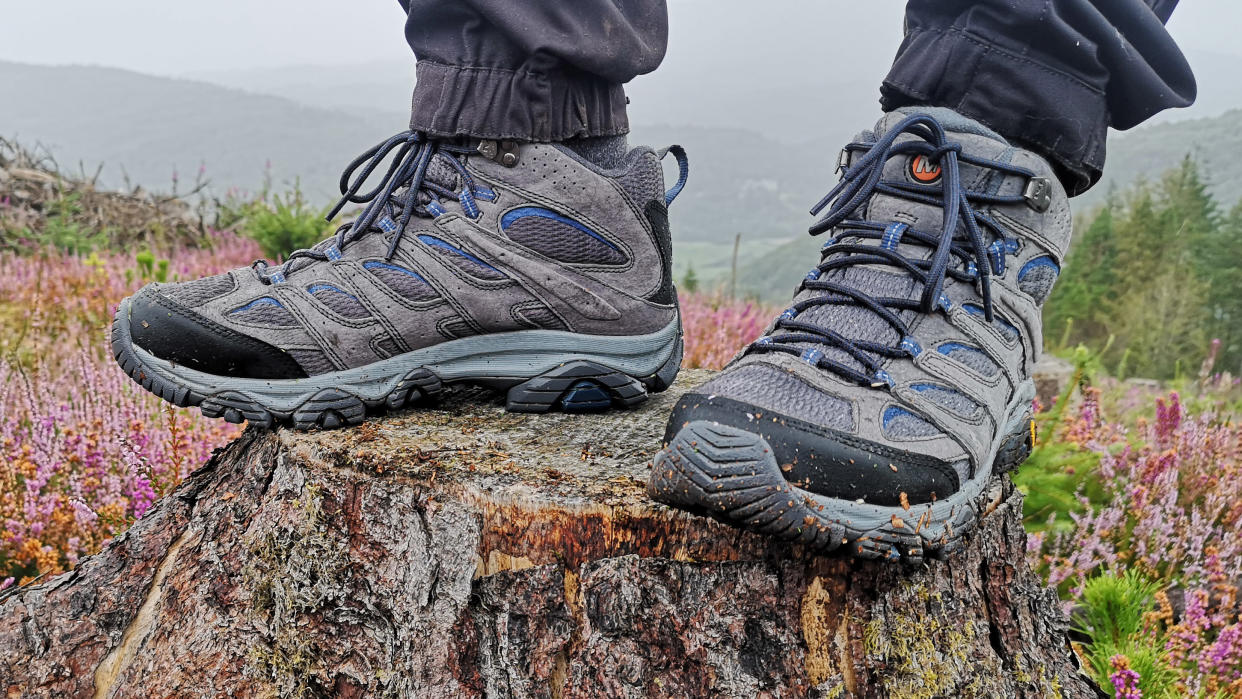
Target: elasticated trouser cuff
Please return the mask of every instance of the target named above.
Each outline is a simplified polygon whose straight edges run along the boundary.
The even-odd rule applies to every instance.
[[[629,127],[626,111],[626,98],[622,86],[587,74],[562,72],[554,74],[504,69],[446,65],[423,60],[417,64],[417,81],[412,103],[411,129],[442,137],[471,136],[481,138],[544,142],[552,142],[581,137],[613,136],[628,133]]]
[[[1082,192],[1099,180],[1105,160],[1107,131],[1110,121],[1105,93],[1068,73],[988,43],[955,27],[911,32],[881,89],[881,102],[886,111],[908,106],[929,105],[948,107],[991,128],[1017,144],[1043,154],[1057,168],[1069,192]]]

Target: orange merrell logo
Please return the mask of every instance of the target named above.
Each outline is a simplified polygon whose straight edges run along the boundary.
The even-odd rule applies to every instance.
[[[927,184],[931,184],[939,181],[942,174],[941,165],[932,163],[925,155],[915,155],[910,162],[910,173],[913,179],[917,182]]]

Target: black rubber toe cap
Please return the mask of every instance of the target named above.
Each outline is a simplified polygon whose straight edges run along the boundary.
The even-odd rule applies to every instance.
[[[155,356],[208,374],[238,378],[267,379],[305,378],[307,374],[290,355],[275,347],[210,320],[160,294],[156,288],[148,286],[129,300],[129,321],[131,338],[134,344]]]
[[[705,421],[726,425],[761,436],[771,448],[785,478],[798,488],[828,497],[850,500],[861,499],[870,504],[889,506],[900,505],[903,492],[909,504],[921,504],[949,496],[959,489],[959,479],[953,466],[936,458],[892,448],[728,398],[690,393],[683,396],[672,411],[665,438],[666,444],[690,421]]]

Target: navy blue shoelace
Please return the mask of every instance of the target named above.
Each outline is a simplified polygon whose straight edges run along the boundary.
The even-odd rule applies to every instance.
[[[291,263],[299,259],[320,260],[339,260],[341,251],[349,242],[372,230],[393,235],[385,259],[391,259],[408,223],[414,215],[434,217],[445,212],[442,197],[458,201],[467,216],[477,219],[479,212],[475,199],[493,200],[496,193],[475,181],[461,161],[461,157],[476,152],[476,148],[430,139],[420,132],[405,131],[377,144],[354,159],[344,171],[340,180],[341,198],[326,217],[331,221],[348,203],[368,204],[356,219],[338,227],[331,244],[321,249],[305,249],[292,252],[281,265],[272,267],[263,259],[251,265],[264,283],[282,283]],[[459,192],[427,179],[429,166],[437,160],[454,169],[459,177]],[[360,193],[363,186],[391,153],[393,158],[383,179],[372,190]],[[397,191],[405,187],[404,196],[397,196]]]
[[[978,285],[987,321],[994,319],[990,277],[1004,273],[1005,256],[1016,252],[1016,242],[1005,238],[1004,228],[977,207],[1026,202],[1024,194],[1000,195],[965,189],[959,168],[962,163],[993,169],[1003,174],[1034,178],[1033,171],[1002,162],[963,155],[960,144],[949,140],[944,127],[930,115],[912,115],[875,142],[847,145],[848,152],[864,152],[845,171],[839,184],[813,207],[810,214],[817,215],[831,204],[831,209],[808,230],[812,236],[839,228],[840,232],[824,246],[820,264],[808,274],[801,287],[823,293],[794,304],[778,318],[773,332],[752,344],[747,351],[791,353],[818,367],[865,386],[877,388],[893,386],[893,380],[882,368],[884,359],[916,357],[922,350],[897,312],[916,311],[928,314],[952,308],[943,291],[946,277]],[[845,337],[833,329],[798,318],[810,308],[826,305],[852,305],[865,308],[887,322],[902,340],[895,346]],[[920,299],[877,297],[848,285],[824,278],[827,273],[858,265],[887,265],[903,270],[923,286]],[[877,222],[852,217],[877,193],[943,208],[943,220],[940,232],[919,231],[902,222]],[[885,164],[891,159],[921,157],[941,168],[939,187],[882,179]],[[843,351],[865,369],[864,373],[849,365],[829,359],[822,349],[804,347],[808,344]],[[932,249],[929,259],[913,259],[898,252],[900,244]],[[918,138],[896,142],[904,134],[912,134]]]

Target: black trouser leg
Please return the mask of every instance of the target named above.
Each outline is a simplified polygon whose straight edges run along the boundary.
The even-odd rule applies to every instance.
[[[406,37],[418,60],[411,128],[438,136],[458,136],[548,142],[577,137],[618,135],[629,132],[622,83],[655,69],[664,57],[667,40],[667,12],[663,0],[398,0],[407,13]]]
[[[1189,106],[1196,95],[1196,83],[1185,59],[1164,26],[1178,0],[908,0],[905,38],[881,91],[885,110],[908,106],[944,106],[978,120],[1013,141],[1042,154],[1057,166],[1070,194],[1081,193],[1098,181],[1104,163],[1107,128],[1129,129],[1165,108]]]

